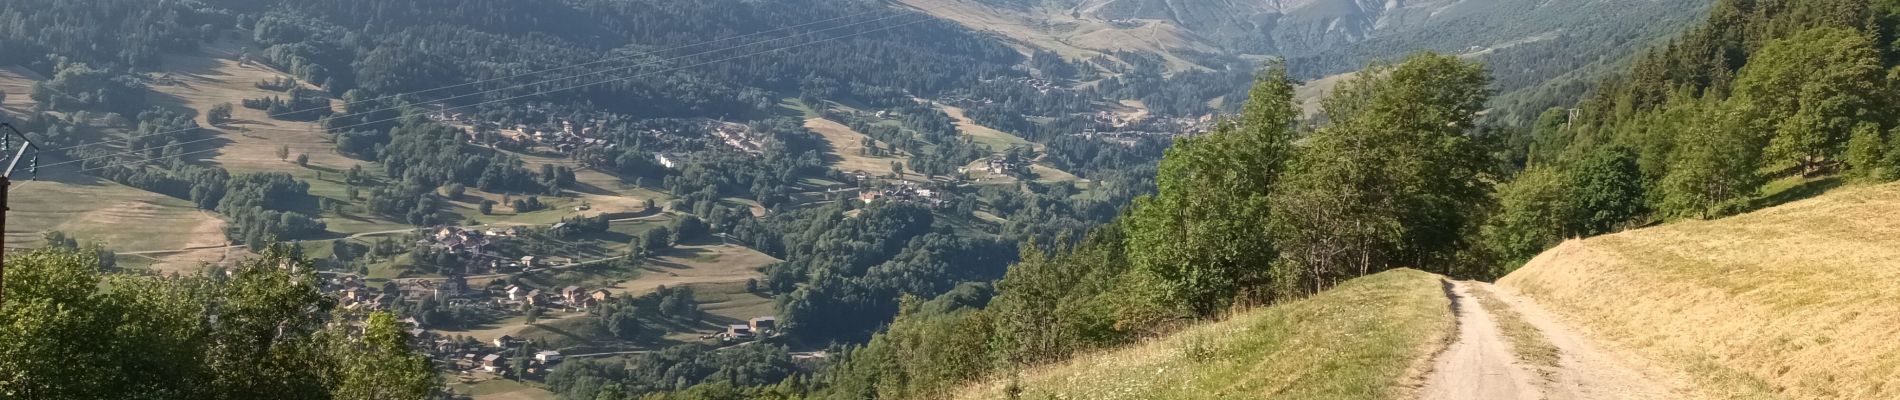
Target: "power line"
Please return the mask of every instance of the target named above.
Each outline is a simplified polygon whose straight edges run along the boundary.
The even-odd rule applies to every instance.
[[[522,73],[505,77],[487,79],[409,92],[393,94],[373,99],[353,101],[342,104],[346,109],[350,105],[382,101],[398,97],[515,78],[619,60],[631,59],[681,49],[783,30],[798,28],[841,19],[871,14],[877,10],[843,17],[839,17],[783,28],[669,48],[642,53],[609,58],[578,64]],[[794,37],[786,36],[762,40],[745,44],[644,63],[518,85],[504,88],[486,90],[434,100],[443,101],[494,92],[510,90],[562,80],[649,65],[653,65],[684,58],[746,47]],[[903,14],[894,14],[865,21],[860,21],[807,33],[824,32],[898,17]],[[326,106],[267,114],[267,118],[328,109],[334,107],[326,104]],[[194,127],[149,133],[138,137],[184,132],[204,128],[195,125]],[[94,142],[53,149],[49,151],[60,151],[81,147],[97,145],[104,142]],[[396,105],[379,109],[347,114],[352,115],[372,113],[396,109]],[[60,92],[70,97],[74,96]]]
[[[451,110],[519,99],[606,83],[631,79],[706,65],[821,43],[844,39],[915,24],[930,20],[927,16],[905,23],[837,37],[824,39],[721,59],[625,77],[611,79],[512,97],[447,108],[438,111]],[[108,164],[90,168],[81,168],[81,172],[92,171],[122,165],[148,162],[166,158],[216,151],[221,148],[208,149]],[[43,168],[129,154],[137,152],[127,152],[118,154],[66,161],[43,165]],[[397,120],[404,117],[396,117],[332,129],[339,129],[360,126]],[[160,147],[179,145],[218,138],[212,138],[169,144]]]
[[[474,95],[516,89],[546,83],[571,79],[581,76],[592,75],[642,66],[660,64],[677,60],[751,46],[784,38],[776,38],[753,43],[670,58],[653,62],[622,67],[585,74],[547,80],[458,96],[449,99],[465,97]],[[670,72],[705,64],[705,63],[679,68],[665,69],[651,73],[590,83],[581,85],[495,100],[485,101],[467,105],[446,108],[436,111],[443,111],[508,101],[598,84],[654,75],[660,72]],[[743,56],[719,60],[723,61],[795,47],[826,42],[917,23],[928,19],[928,17],[900,25],[818,40],[788,47],[749,54]],[[44,165],[49,167],[106,158],[135,154],[141,151],[126,151],[126,152],[82,158]],[[331,130],[340,130],[371,125],[396,120],[403,117],[397,117],[337,127],[327,128]],[[190,128],[157,132],[125,138],[127,140],[167,133],[185,132],[204,128],[195,126]],[[202,142],[218,139],[219,135],[163,145],[159,148]],[[400,105],[380,109],[348,114],[344,116],[356,116],[391,110],[400,109]],[[825,29],[820,32],[892,18],[887,16],[876,19]],[[60,150],[89,145],[103,144],[106,142],[96,142],[89,144],[70,146]]]

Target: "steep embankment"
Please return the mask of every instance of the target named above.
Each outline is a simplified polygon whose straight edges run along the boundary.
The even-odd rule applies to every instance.
[[[1356,279],[1312,298],[1249,312],[1221,322],[1196,327],[1155,341],[1120,350],[1080,357],[1065,364],[1026,371],[1016,383],[1022,398],[1151,399],[1250,398],[1409,398],[1430,354],[1444,347],[1455,326],[1441,276],[1413,270],[1397,270]],[[1005,398],[1011,380],[1004,378],[967,388],[957,398],[974,399]]]
[[[1591,332],[1592,336],[1675,370],[1719,398],[1900,398],[1900,324],[1900,223],[1900,184],[1838,190],[1822,197],[1716,221],[1691,221],[1564,243],[1500,281],[1500,285],[1535,300],[1558,318]]]

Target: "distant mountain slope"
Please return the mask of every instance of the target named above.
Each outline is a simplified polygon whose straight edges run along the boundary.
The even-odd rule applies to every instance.
[[[997,30],[1007,36],[1032,44],[1050,39],[1090,50],[1138,49],[1156,47],[1196,50],[1216,49],[1226,54],[1300,57],[1330,54],[1351,54],[1396,48],[1402,51],[1429,48],[1456,52],[1506,47],[1527,42],[1554,40],[1564,36],[1589,37],[1609,32],[1666,30],[1672,26],[1658,21],[1688,21],[1688,17],[1701,15],[1709,0],[1672,1],[1636,0],[1517,0],[899,0],[905,4],[978,28],[999,23],[996,18],[1012,19],[1027,31]],[[1116,30],[1134,38],[1150,37],[1151,32],[1167,33],[1146,43],[1098,43],[1081,39],[1101,35],[1098,30]],[[979,13],[991,21],[972,19]]]
[[[1500,281],[1500,285],[1515,289],[1572,323],[1587,327],[1597,336],[1686,372],[1702,387],[1725,390],[1727,398],[1900,398],[1900,341],[1891,340],[1900,334],[1900,237],[1900,185],[1889,185],[1844,189],[1815,198],[1721,220],[1684,222],[1563,243]]]
[[[1255,59],[1285,57],[1296,76],[1309,80],[1356,70],[1369,62],[1426,50],[1478,58],[1492,66],[1502,104],[1513,119],[1551,107],[1571,104],[1600,76],[1658,38],[1673,34],[1704,15],[1710,0],[1657,1],[1653,0],[898,0],[903,5],[1010,39],[1022,50],[1050,50],[1072,58],[1087,58],[1127,51],[1161,54],[1174,70],[1222,66],[1229,57]]]
[[[1025,44],[1055,50],[1070,47],[1092,51],[1127,50],[1169,52],[1198,52],[1255,55],[1302,54],[1367,39],[1385,22],[1387,17],[1433,13],[1456,0],[1428,0],[1407,2],[1370,0],[913,0],[899,0],[906,4],[981,30],[993,30]]]

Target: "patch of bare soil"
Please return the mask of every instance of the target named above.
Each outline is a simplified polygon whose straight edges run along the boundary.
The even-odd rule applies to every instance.
[[[1534,303],[1512,292],[1481,282],[1455,282],[1448,294],[1452,298],[1459,323],[1458,338],[1437,358],[1421,398],[1442,400],[1465,399],[1551,399],[1555,400],[1664,399],[1699,398],[1691,388],[1640,360],[1630,360],[1606,351],[1602,346],[1553,318]],[[1501,329],[1495,311],[1484,308],[1471,291],[1473,285],[1482,286],[1516,312],[1525,322],[1534,327],[1558,349],[1560,358],[1551,380],[1540,379],[1533,368],[1524,364]]]

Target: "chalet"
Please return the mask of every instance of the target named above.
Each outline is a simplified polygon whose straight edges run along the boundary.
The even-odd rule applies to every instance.
[[[858,197],[859,200],[864,203],[870,203],[882,197],[881,192],[876,190],[861,191]]]
[[[560,352],[552,350],[548,350],[535,353],[534,359],[542,363],[549,363],[561,361],[562,357]]]
[[[750,319],[748,323],[752,331],[759,332],[776,329],[776,320],[775,316],[762,316]]]
[[[353,289],[360,289],[365,287],[360,277],[352,275],[342,275],[332,279],[330,283],[333,287],[340,288],[344,290]]]
[[[825,361],[828,355],[826,352],[818,351],[819,352],[801,353],[795,353],[791,354],[793,363],[802,366],[815,366]]]
[[[419,243],[455,253],[478,254],[483,253],[483,247],[489,244],[488,236],[478,231],[468,230],[457,227],[443,227],[438,229],[432,234],[423,238]]]
[[[536,259],[535,256],[530,255],[521,257],[519,261],[521,265],[525,268],[532,268]]]
[[[736,338],[748,338],[752,336],[753,332],[750,326],[741,324],[732,324],[734,325],[729,325],[725,333],[727,337]]]
[[[539,289],[530,289],[522,301],[526,302],[529,306],[540,306],[544,305],[544,297]]]
[[[599,302],[603,302],[607,301],[611,294],[610,292],[604,289],[596,289],[596,290],[589,292],[591,298],[595,301]]]
[[[578,305],[584,297],[584,292],[577,286],[569,286],[562,289],[560,293],[563,300],[570,305]]]
[[[509,300],[513,300],[518,301],[523,299],[521,298],[527,294],[528,290],[518,285],[509,285],[505,290]]]
[[[500,354],[491,354],[481,358],[481,366],[484,371],[493,373],[501,370],[505,368]]]
[[[671,157],[665,154],[656,154],[656,159],[657,163],[666,168],[670,169],[674,169],[678,168],[678,163]]]
[[[503,335],[498,337],[492,341],[493,345],[498,348],[508,348],[518,341],[514,337],[507,335]]]

